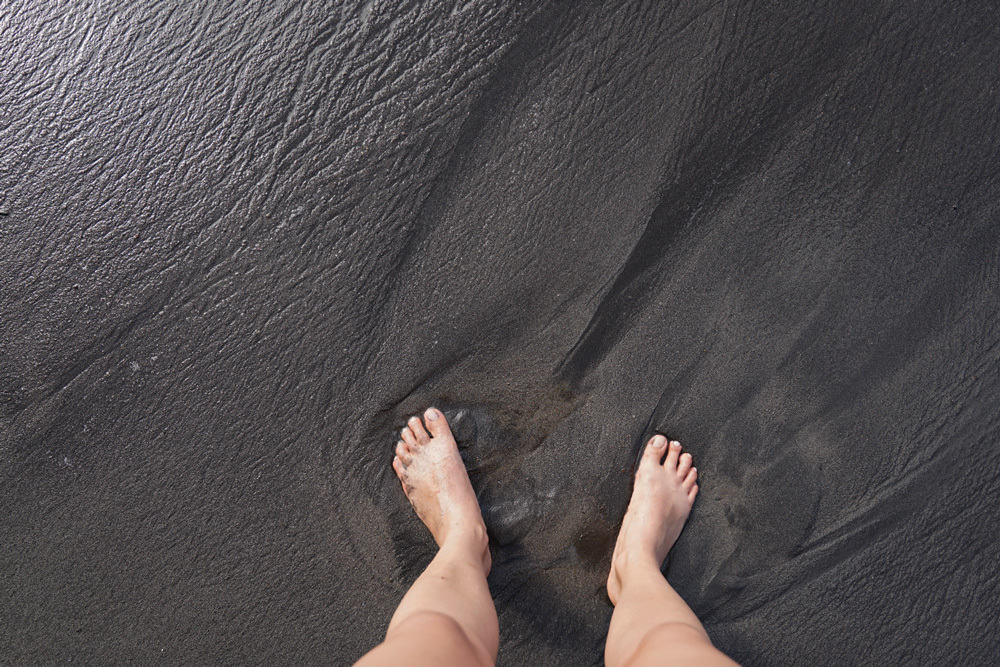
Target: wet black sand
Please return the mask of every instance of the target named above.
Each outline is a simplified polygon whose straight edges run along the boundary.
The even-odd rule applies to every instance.
[[[438,3],[157,3],[142,1],[92,7],[15,2],[0,9],[0,115],[0,647],[4,662],[348,663],[378,641],[394,606],[433,551],[389,469],[394,434],[407,414],[435,402],[453,414],[492,531],[503,665],[599,663],[610,609],[602,587],[636,449],[656,429],[681,440],[696,456],[703,489],[668,571],[720,647],[746,664],[989,664],[998,654],[1000,319],[1000,25],[987,3],[442,2]]]

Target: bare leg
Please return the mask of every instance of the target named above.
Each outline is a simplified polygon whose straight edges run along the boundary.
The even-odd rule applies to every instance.
[[[713,647],[707,634],[697,617],[661,574],[660,569],[663,560],[681,532],[698,491],[697,476],[690,454],[681,454],[681,445],[657,434],[646,446],[637,473],[632,497],[616,544],[607,586],[609,597],[615,606],[610,625],[605,652],[605,663],[612,667],[623,665],[734,665],[732,661]]]
[[[425,421],[415,416],[410,419],[397,444],[393,466],[413,507],[432,534],[439,547],[438,553],[402,599],[389,624],[385,640],[357,663],[359,667],[373,667],[379,665],[481,665],[495,663],[498,647],[498,620],[486,580],[491,564],[486,531],[479,506],[446,419],[440,411],[430,407],[424,414]]]

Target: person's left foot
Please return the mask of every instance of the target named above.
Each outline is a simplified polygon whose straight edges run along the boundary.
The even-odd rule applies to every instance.
[[[401,432],[401,439],[397,444],[392,465],[411,504],[440,547],[450,538],[472,539],[482,544],[484,568],[489,571],[490,558],[485,527],[479,505],[446,418],[440,410],[429,408],[425,411],[423,420],[416,416],[411,417]]]

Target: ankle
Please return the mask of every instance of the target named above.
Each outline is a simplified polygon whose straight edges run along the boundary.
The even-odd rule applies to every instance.
[[[639,581],[646,582],[650,577],[663,578],[660,569],[661,563],[657,562],[654,554],[640,551],[631,552],[626,549],[620,553],[614,565],[616,573],[623,589],[631,582]]]
[[[471,560],[481,562],[488,551],[488,537],[485,525],[481,524],[466,524],[453,526],[448,530],[440,547],[442,550],[447,549],[451,552],[465,555]]]

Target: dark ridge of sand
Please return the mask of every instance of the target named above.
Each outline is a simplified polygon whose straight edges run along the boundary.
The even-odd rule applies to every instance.
[[[669,575],[722,649],[745,664],[991,664],[1000,653],[997,568],[1000,563],[1000,367],[1000,26],[987,3],[508,3],[140,2],[57,7],[17,1],[0,9],[2,113],[0,144],[0,651],[8,662],[349,663],[379,641],[394,606],[433,551],[389,469],[394,430],[409,413],[436,402],[452,415],[496,545],[491,583],[501,618],[501,664],[598,665],[610,612],[602,587],[637,448],[656,429],[681,440],[696,456],[703,490],[670,560]]]

